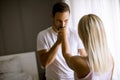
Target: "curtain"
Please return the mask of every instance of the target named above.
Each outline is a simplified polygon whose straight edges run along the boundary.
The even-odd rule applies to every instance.
[[[68,3],[68,6],[69,4],[71,10],[71,14],[69,23],[68,27],[69,25],[71,29],[75,29],[77,33],[77,30],[78,22],[83,15],[91,13],[95,14],[99,16],[103,22],[105,29],[107,37],[108,44],[115,61],[115,67],[113,76],[113,80],[120,80],[120,73],[119,75],[120,69],[120,62],[119,64],[120,58],[120,35],[119,37],[120,31],[120,1],[118,0],[62,0],[67,3]]]

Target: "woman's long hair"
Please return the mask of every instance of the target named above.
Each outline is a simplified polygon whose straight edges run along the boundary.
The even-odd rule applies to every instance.
[[[78,33],[80,37],[83,42],[85,48],[88,55],[88,61],[93,71],[98,72],[105,72],[112,66],[111,63],[112,62],[110,58],[111,56],[109,51],[108,48],[106,37],[105,32],[102,21],[101,20],[99,17],[93,14],[90,14],[83,16],[79,22],[78,27]]]

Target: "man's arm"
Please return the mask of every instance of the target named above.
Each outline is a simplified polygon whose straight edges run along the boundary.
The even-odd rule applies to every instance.
[[[59,41],[55,41],[57,42],[52,46],[53,47],[48,50],[46,49],[38,51],[39,57],[40,57],[40,61],[43,67],[46,67],[51,64],[54,60],[57,53],[58,49],[60,45],[60,42]]]
[[[61,36],[58,34],[56,42],[54,44],[50,49],[46,49],[38,51],[39,57],[40,57],[40,61],[43,67],[46,67],[51,64],[54,60],[59,48],[61,44]],[[44,45],[44,44],[43,43],[43,45]]]

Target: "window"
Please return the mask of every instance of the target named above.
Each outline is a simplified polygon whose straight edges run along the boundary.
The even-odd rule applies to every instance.
[[[119,64],[120,58],[120,35],[119,37],[120,31],[120,1],[118,0],[63,0],[67,3],[68,3],[71,9],[71,18],[69,26],[73,29],[75,29],[77,32],[77,28],[78,22],[82,16],[86,14],[91,13],[98,15],[102,20],[103,21],[106,33],[109,46],[114,58],[115,62],[115,68],[113,78],[113,80],[119,80],[120,78],[120,73],[119,75],[120,69],[120,62]]]

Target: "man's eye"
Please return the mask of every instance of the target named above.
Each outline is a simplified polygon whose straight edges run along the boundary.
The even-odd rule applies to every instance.
[[[65,22],[68,22],[68,20],[65,20]]]

